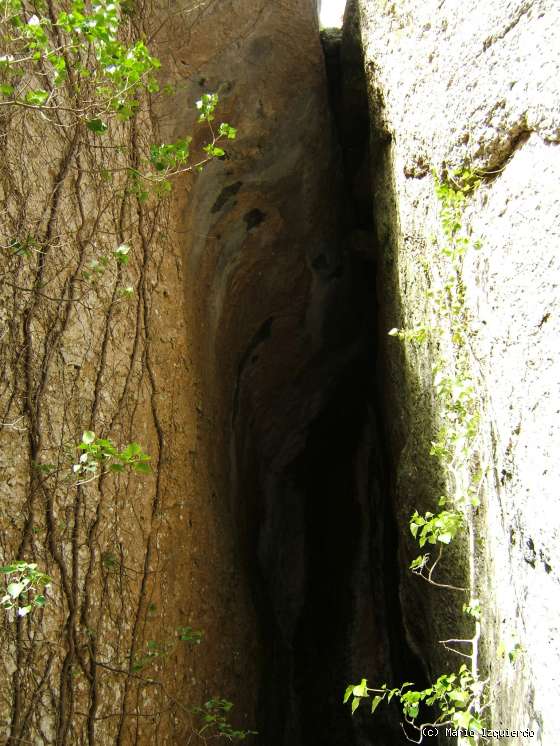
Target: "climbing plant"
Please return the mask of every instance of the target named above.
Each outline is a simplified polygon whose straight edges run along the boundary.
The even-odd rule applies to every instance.
[[[52,579],[37,569],[37,564],[18,561],[0,567],[0,572],[4,577],[6,582],[5,593],[0,602],[3,609],[9,611],[14,610],[18,617],[22,617],[32,612],[34,608],[42,608],[46,601],[45,593]]]
[[[435,240],[440,249],[442,272],[439,285],[429,288],[427,322],[408,329],[390,329],[389,335],[409,344],[430,346],[433,355],[432,384],[438,407],[439,427],[430,449],[431,456],[437,460],[446,486],[445,494],[439,496],[433,510],[424,512],[414,511],[409,522],[410,531],[422,552],[410,564],[411,571],[435,587],[468,594],[461,608],[475,627],[471,638],[441,641],[447,650],[467,660],[456,672],[441,675],[432,685],[424,689],[415,689],[413,683],[407,682],[398,687],[369,687],[366,680],[347,686],[343,702],[350,702],[353,714],[363,701],[371,699],[371,713],[381,704],[396,699],[400,704],[407,739],[420,743],[427,736],[434,735],[446,726],[454,728],[460,743],[475,744],[484,727],[485,683],[480,680],[478,654],[481,626],[481,611],[475,588],[475,531],[473,512],[480,504],[480,495],[485,473],[478,449],[480,410],[469,347],[469,321],[462,275],[463,258],[468,250],[480,248],[480,242],[473,241],[469,227],[464,224],[464,210],[468,199],[482,182],[476,171],[461,168],[441,180],[435,175],[435,192],[439,202],[440,238]],[[461,588],[442,581],[436,574],[444,549],[460,533],[466,533],[469,559],[469,588]],[[435,715],[434,722],[425,720],[423,706],[431,707]]]
[[[195,709],[195,713],[199,721],[193,732],[193,736],[195,736],[206,744],[211,740],[216,738],[224,738],[229,741],[241,741],[252,735],[256,735],[256,731],[236,729],[232,726],[227,718],[233,706],[231,702],[225,699],[220,699],[212,698],[204,703],[204,705]]]
[[[197,715],[164,686],[163,668],[184,643],[197,644],[201,635],[186,624],[154,639],[166,599],[160,591],[162,566],[159,550],[166,514],[164,465],[169,457],[168,425],[157,387],[154,347],[162,332],[152,302],[163,278],[177,272],[169,243],[169,195],[176,180],[226,156],[226,145],[236,138],[236,128],[215,118],[220,104],[217,92],[203,92],[192,104],[197,113],[196,130],[172,142],[162,142],[153,110],[172,89],[162,84],[161,64],[149,47],[162,26],[148,3],[132,0],[0,0],[0,256],[0,440],[3,499],[0,506],[1,616],[0,726],[5,743],[133,743],[142,735],[151,742],[164,726],[190,733]],[[232,737],[217,727],[215,736]]]

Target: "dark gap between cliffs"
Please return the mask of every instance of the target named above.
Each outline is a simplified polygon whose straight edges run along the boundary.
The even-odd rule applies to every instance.
[[[379,419],[383,394],[376,355],[375,246],[369,158],[370,125],[361,50],[350,30],[343,44],[340,32],[329,31],[322,34],[328,77],[329,97],[338,150],[342,235],[341,262],[336,278],[343,275],[347,291],[327,316],[325,354],[347,344],[349,352],[342,366],[339,355],[324,382],[324,405],[308,428],[300,451],[280,473],[261,478],[261,489],[274,514],[266,534],[256,528],[253,547],[255,596],[264,651],[256,740],[260,746],[393,746],[404,742],[396,704],[378,710],[374,719],[364,706],[353,718],[341,699],[346,685],[366,676],[372,685],[410,680],[422,684],[423,673],[407,645],[400,614],[397,539],[391,496],[392,482],[391,454],[386,451],[383,424]],[[312,265],[317,272],[322,270],[320,255]],[[262,561],[265,542],[267,561]]]

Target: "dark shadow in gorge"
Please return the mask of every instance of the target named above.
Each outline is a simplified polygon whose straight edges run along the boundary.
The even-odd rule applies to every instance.
[[[323,409],[309,426],[303,450],[280,472],[267,480],[267,518],[259,538],[259,591],[257,595],[265,650],[258,729],[260,746],[354,746],[402,744],[403,736],[396,707],[379,711],[374,720],[369,714],[367,705],[353,717],[341,700],[346,685],[367,676],[372,684],[408,680],[422,682],[424,677],[406,645],[400,614],[396,535],[389,494],[390,482],[377,413],[378,397],[373,322],[374,273],[371,264],[354,260],[351,271],[355,320],[361,339],[348,363],[337,372],[336,379],[326,395]]]
[[[424,675],[406,643],[400,612],[397,537],[390,495],[392,488],[391,454],[385,451],[384,427],[379,418],[383,396],[376,353],[375,231],[372,222],[369,149],[370,129],[361,53],[349,38],[343,51],[340,34],[330,32],[323,37],[329,84],[329,96],[338,143],[340,227],[336,252],[340,261],[328,280],[339,284],[324,315],[322,362],[310,374],[323,405],[307,427],[298,452],[277,470],[261,463],[260,489],[265,507],[256,540],[255,592],[265,651],[259,712],[258,741],[261,746],[392,746],[404,742],[395,703],[371,717],[366,704],[353,718],[341,698],[347,684],[368,676],[372,685],[409,680],[423,684]],[[310,264],[317,273],[325,270],[319,259]],[[303,398],[310,385],[306,383],[298,394]],[[294,439],[294,433],[286,433],[286,440]]]
[[[356,602],[356,582],[360,563],[361,545],[365,538],[363,528],[367,521],[360,504],[360,479],[364,477],[356,463],[369,413],[364,396],[371,367],[366,359],[359,358],[341,377],[332,399],[310,428],[306,448],[294,465],[296,483],[300,489],[304,503],[304,518],[306,573],[304,589],[304,599],[294,643],[296,697],[305,704],[302,714],[302,742],[306,744],[331,744],[354,743],[353,726],[346,708],[341,712],[341,694],[350,680],[352,634]],[[321,696],[314,695],[317,690],[321,690]]]

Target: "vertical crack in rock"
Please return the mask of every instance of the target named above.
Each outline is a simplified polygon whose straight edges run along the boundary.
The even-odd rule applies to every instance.
[[[232,538],[231,570],[218,591],[228,597],[208,615],[209,632],[238,653],[222,692],[239,705],[240,721],[258,731],[259,746],[358,746],[403,743],[396,709],[382,707],[374,720],[363,707],[353,718],[341,699],[346,685],[365,676],[372,682],[421,681],[406,643],[400,615],[396,536],[392,515],[391,474],[378,415],[383,392],[378,390],[376,348],[376,251],[370,173],[370,123],[358,29],[351,13],[343,34],[326,34],[321,49],[314,1],[280,0],[252,19],[244,2],[235,5],[251,29],[206,65],[205,74],[214,87],[226,76],[235,83],[220,98],[220,117],[238,126],[239,136],[226,161],[213,164],[194,186],[184,213],[177,217],[185,242],[185,283],[190,329],[198,330],[189,346],[203,407],[198,434],[197,468],[211,486],[216,522],[214,556],[218,558]],[[230,625],[231,636],[225,641],[222,630]]]
[[[234,427],[237,442],[236,473],[243,499],[236,500],[240,537],[250,566],[264,652],[257,727],[261,746],[350,746],[361,744],[401,744],[402,736],[396,709],[380,710],[374,721],[365,710],[352,717],[341,701],[345,685],[364,676],[379,684],[407,679],[422,683],[422,675],[406,644],[400,616],[396,537],[390,497],[390,455],[384,452],[378,402],[383,395],[378,386],[376,351],[375,233],[372,223],[369,144],[370,124],[357,20],[349,13],[347,30],[323,32],[333,150],[330,183],[335,185],[336,226],[331,243],[308,253],[308,267],[321,299],[317,350],[303,364],[280,357],[282,351],[275,348],[277,320],[267,319],[252,338],[240,358],[233,401]],[[261,355],[293,374],[270,402],[260,389],[254,364]],[[243,216],[248,230],[254,229],[266,216],[255,208]]]

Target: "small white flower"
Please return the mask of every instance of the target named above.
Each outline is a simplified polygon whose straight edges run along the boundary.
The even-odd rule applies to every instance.
[[[38,26],[40,25],[40,21],[38,17],[36,15],[32,15],[29,19],[27,23],[31,26]]]

